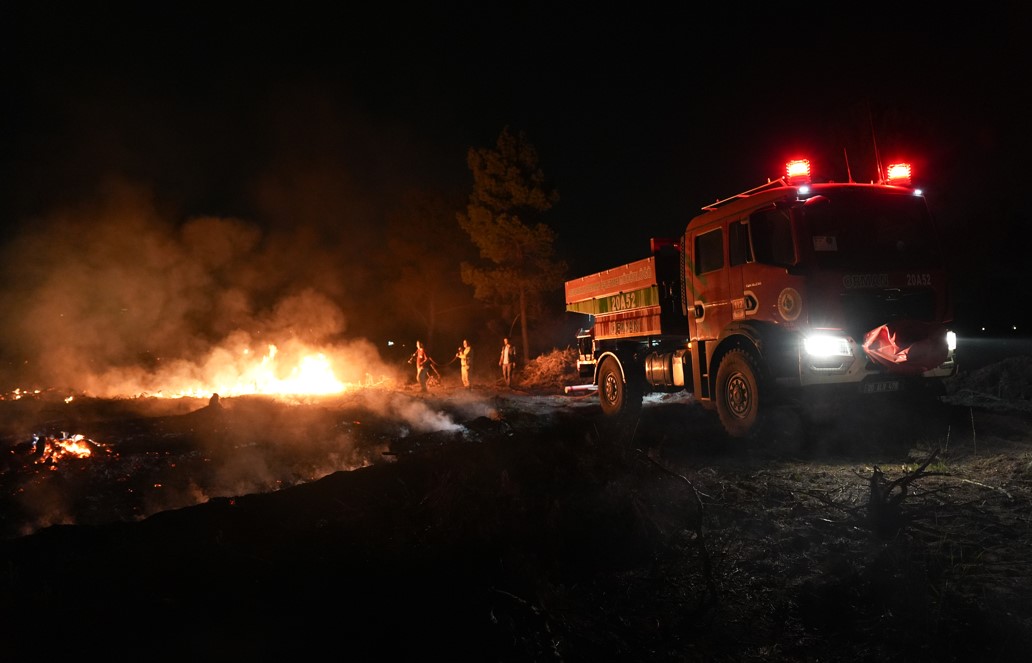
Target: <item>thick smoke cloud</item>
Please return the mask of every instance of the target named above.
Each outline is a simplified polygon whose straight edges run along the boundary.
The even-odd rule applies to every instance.
[[[395,370],[384,365],[369,341],[347,338],[349,320],[339,301],[326,293],[349,281],[345,264],[332,271],[327,248],[314,241],[303,248],[297,236],[285,242],[245,220],[209,217],[180,220],[163,216],[146,190],[121,182],[109,183],[99,201],[67,208],[39,219],[5,245],[3,304],[6,315],[4,347],[23,378],[34,380],[37,386],[75,389],[99,396],[132,395],[229,383],[275,346],[281,372],[311,350],[324,353],[342,382],[370,382],[395,377]],[[322,268],[313,275],[313,264]]]

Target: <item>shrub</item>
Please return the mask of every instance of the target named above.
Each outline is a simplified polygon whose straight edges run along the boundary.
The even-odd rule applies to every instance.
[[[561,393],[566,385],[577,383],[579,379],[576,366],[577,352],[572,347],[563,350],[555,349],[548,353],[542,354],[519,368],[518,381],[521,388]]]

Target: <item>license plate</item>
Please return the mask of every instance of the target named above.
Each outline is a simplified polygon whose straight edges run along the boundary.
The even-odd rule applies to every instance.
[[[861,386],[861,393],[866,394],[883,393],[900,391],[900,383],[897,381],[880,381],[876,382],[863,383]]]

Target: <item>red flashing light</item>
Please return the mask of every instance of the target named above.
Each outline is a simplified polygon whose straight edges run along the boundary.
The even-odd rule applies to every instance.
[[[655,254],[659,252],[663,246],[670,246],[680,252],[680,244],[678,240],[666,238],[650,238],[650,248],[652,253]]]
[[[798,159],[786,162],[786,173],[788,182],[793,185],[808,184],[811,182],[811,178],[810,163],[808,159]]]
[[[886,184],[898,186],[911,186],[912,182],[912,172],[910,163],[897,163],[887,166]]]

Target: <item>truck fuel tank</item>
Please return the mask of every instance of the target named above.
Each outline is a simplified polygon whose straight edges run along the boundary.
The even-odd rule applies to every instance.
[[[692,374],[689,367],[690,355],[687,349],[680,349],[673,352],[661,353],[653,352],[645,357],[645,374],[647,382],[653,386],[664,387],[685,387],[685,374]]]

